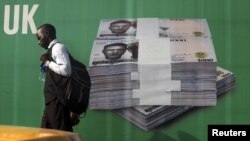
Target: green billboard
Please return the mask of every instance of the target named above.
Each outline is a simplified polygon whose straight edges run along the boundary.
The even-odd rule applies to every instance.
[[[44,23],[51,23],[56,27],[58,39],[67,45],[68,49],[73,56],[88,66],[93,42],[96,38],[97,33],[100,22],[103,19],[136,18],[149,18],[153,17],[164,18],[178,18],[207,19],[208,24],[211,32],[217,59],[218,65],[233,72],[236,77],[236,87],[219,98],[216,106],[197,108],[163,125],[159,128],[149,131],[145,131],[132,124],[112,111],[106,110],[88,110],[87,115],[81,120],[80,124],[74,127],[74,131],[79,133],[85,141],[99,141],[97,140],[109,141],[117,140],[122,141],[161,141],[170,140],[174,141],[183,140],[187,140],[200,141],[207,140],[207,129],[209,124],[241,124],[245,125],[250,123],[250,114],[248,111],[250,97],[248,92],[250,91],[249,83],[250,77],[248,73],[250,69],[249,56],[250,50],[249,46],[250,42],[250,16],[249,7],[250,1],[246,0],[135,0],[75,0],[71,1],[61,0],[0,0],[0,7],[0,103],[0,125],[12,125],[34,127],[40,127],[41,117],[43,113],[44,104],[43,87],[44,82],[39,80],[40,54],[45,51],[38,44],[35,35],[37,27]]]

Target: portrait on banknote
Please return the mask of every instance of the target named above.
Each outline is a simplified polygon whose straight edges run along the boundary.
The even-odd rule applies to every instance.
[[[121,64],[126,63],[136,63],[138,60],[138,41],[134,40],[96,40],[93,45],[92,50],[91,57],[90,62],[91,60],[91,65],[97,66],[100,65]]]
[[[107,20],[101,20],[101,21],[98,32],[97,37],[99,39],[107,39],[120,38],[135,37],[136,33],[136,28],[137,24],[136,20],[132,19],[119,19],[111,20],[113,19],[109,19]]]

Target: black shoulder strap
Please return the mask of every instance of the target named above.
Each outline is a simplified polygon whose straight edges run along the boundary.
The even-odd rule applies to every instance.
[[[53,44],[52,44],[50,48],[47,50],[47,54],[51,56],[52,51],[52,47],[53,48],[55,44],[59,43],[61,42],[57,42]],[[71,55],[67,49],[67,52],[69,56],[69,59],[72,63],[73,58],[74,59]]]
[[[59,43],[61,42],[57,42],[53,44],[52,44],[50,48],[47,50],[47,55],[48,53],[51,57],[52,49],[53,48],[55,44]]]

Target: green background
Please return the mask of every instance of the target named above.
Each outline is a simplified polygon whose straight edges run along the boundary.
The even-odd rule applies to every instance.
[[[237,81],[235,88],[218,99],[218,103],[215,107],[198,108],[189,112],[178,118],[152,131],[144,131],[121,117],[110,111],[103,111],[89,110],[86,117],[81,122],[74,130],[80,134],[84,140],[89,141],[157,141],[177,141],[182,140],[203,141],[207,140],[207,125],[212,124],[250,124],[250,115],[249,111],[250,103],[249,87],[250,71],[250,12],[249,8],[250,4],[250,0],[74,0],[70,1],[66,0],[1,0],[0,3],[0,108],[0,124],[5,125],[14,125],[35,127],[39,127],[44,105],[43,90],[43,83],[38,80],[40,63],[39,56],[44,50],[38,46],[35,35],[29,29],[27,34],[22,34],[20,29],[15,35],[8,35],[3,31],[4,23],[4,5],[11,5],[11,19],[13,19],[13,9],[14,5],[20,5],[20,17],[19,28],[21,28],[22,6],[27,4],[31,7],[35,4],[40,4],[33,17],[37,27],[44,23],[51,23],[56,26],[58,38],[66,44],[73,55],[87,65],[88,63],[93,41],[95,40],[99,23],[101,19],[154,17],[163,18],[207,18],[212,35],[218,62],[218,65],[233,72],[236,76]]]

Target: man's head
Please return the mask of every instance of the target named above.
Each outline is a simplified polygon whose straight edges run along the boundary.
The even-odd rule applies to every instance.
[[[111,23],[110,24],[109,29],[110,29],[112,33],[116,34],[120,35],[118,34],[123,34],[130,28],[131,24],[131,22],[126,20],[117,20],[119,21],[115,21]]]
[[[104,46],[103,53],[104,54],[106,59],[111,60],[116,60],[121,58],[121,57],[125,52],[127,48],[127,45],[123,43],[116,43],[112,44],[109,44]]]
[[[40,26],[37,31],[36,35],[38,42],[39,45],[44,48],[47,49],[51,41],[54,41],[52,40],[56,39],[56,30],[54,26],[50,24],[44,24]]]

